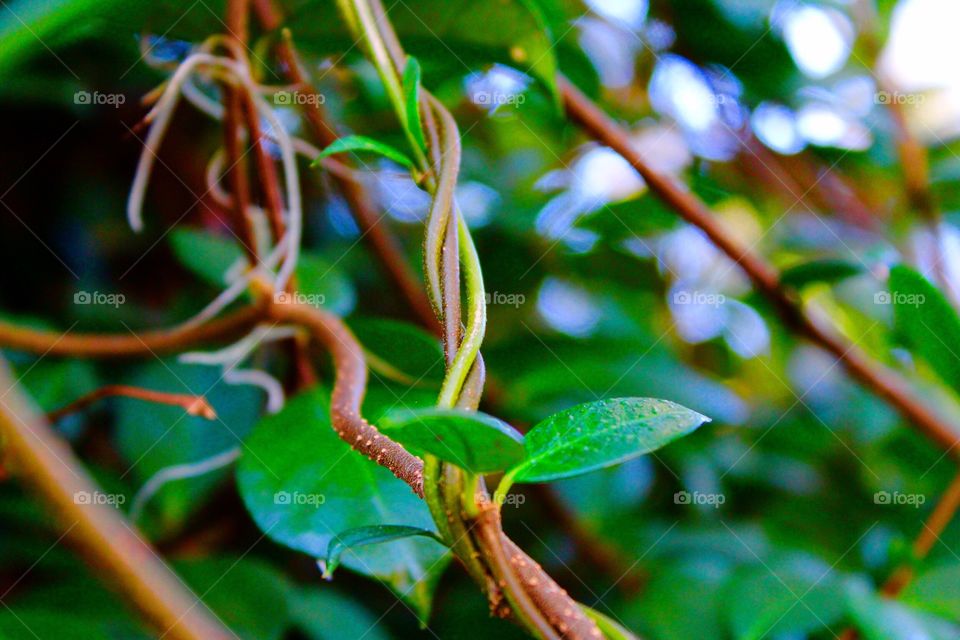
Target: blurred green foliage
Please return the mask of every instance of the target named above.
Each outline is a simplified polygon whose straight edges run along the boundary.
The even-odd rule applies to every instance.
[[[678,54],[703,69],[726,68],[741,86],[739,106],[748,111],[767,100],[796,106],[804,89],[831,90],[802,76],[769,18],[772,0],[652,1],[643,27],[612,26],[640,45],[630,50],[632,82],[605,92],[574,20],[599,18],[580,2],[537,0],[502,2],[422,0],[389,8],[401,39],[422,69],[422,82],[453,109],[463,136],[462,199],[478,245],[491,304],[484,353],[490,377],[484,410],[522,429],[580,403],[623,397],[663,398],[711,418],[713,423],[649,456],[554,484],[556,505],[530,487],[504,508],[505,528],[578,599],[652,640],[831,638],[852,624],[868,639],[960,638],[960,524],[949,525],[898,602],[879,597],[875,590],[900,563],[953,473],[952,463],[878,399],[849,380],[829,357],[791,335],[722,258],[714,259],[665,206],[642,190],[585,208],[554,232],[543,211],[585,175],[571,170],[593,147],[559,113],[552,76],[557,67],[618,118],[666,138],[677,125],[650,102],[649,77],[661,55]],[[488,617],[483,598],[436,541],[418,536],[347,550],[333,583],[322,582],[316,563],[333,537],[349,529],[380,524],[433,527],[425,506],[385,470],[350,452],[328,425],[330,367],[321,364],[321,387],[291,399],[280,414],[266,416],[262,391],[225,382],[219,370],[166,359],[95,362],[7,353],[23,386],[43,410],[53,410],[107,382],[206,395],[220,417],[213,422],[131,399],[107,400],[56,425],[108,491],[131,499],[155,473],[240,446],[238,464],[167,484],[148,504],[140,524],[185,579],[242,639],[522,638],[516,628]],[[191,45],[223,30],[223,2],[93,2],[89,0],[14,0],[0,9],[0,164],[4,168],[0,245],[7,259],[0,294],[3,316],[35,327],[119,332],[170,325],[198,311],[224,287],[223,276],[241,251],[208,201],[203,171],[222,138],[219,127],[186,105],[179,109],[148,194],[144,234],[127,229],[122,207],[141,146],[139,99],[166,77],[147,60],[179,61]],[[921,271],[908,247],[922,221],[897,209],[902,185],[890,119],[879,106],[863,117],[874,138],[863,151],[811,146],[795,158],[845,177],[877,217],[862,229],[839,206],[791,207],[744,168],[745,153],[718,162],[695,156],[677,173],[745,243],[785,270],[785,282],[874,358],[904,375],[923,401],[957,423],[959,323],[951,303]],[[432,407],[443,368],[440,346],[419,327],[366,246],[329,177],[302,164],[306,237],[297,276],[300,289],[345,319],[382,368],[374,366],[363,412],[373,423],[394,411]],[[0,485],[0,636],[12,638],[136,638],[150,635],[59,541],[59,531],[30,496],[9,480]],[[405,150],[404,132],[331,2],[288,0],[286,24],[325,97],[325,107],[343,128]],[[413,269],[419,269],[423,194],[392,165],[363,155],[375,175],[368,182]],[[496,63],[530,74],[523,102],[489,111],[470,97],[470,83]],[[930,149],[932,193],[952,225],[960,212],[958,144],[948,140]],[[677,307],[685,267],[724,280],[700,318]],[[599,568],[557,513],[557,506],[614,551],[622,572]],[[266,84],[280,84],[269,48],[280,36],[255,30],[250,53]],[[292,359],[282,346],[270,345],[252,357],[253,365],[284,380]],[[74,305],[75,294],[92,291],[125,295],[121,305]],[[77,91],[123,96],[119,106],[77,103]],[[721,322],[724,329],[692,340],[682,322]],[[880,2],[877,31],[885,36],[894,3]],[[291,129],[306,135],[292,108],[276,107]],[[651,24],[670,29],[668,45],[653,46]],[[870,74],[858,56],[842,73]],[[607,164],[591,178],[623,175]],[[924,295],[930,305],[905,302],[907,295]],[[293,509],[277,499],[307,496]],[[846,12],[846,3],[811,3]]]

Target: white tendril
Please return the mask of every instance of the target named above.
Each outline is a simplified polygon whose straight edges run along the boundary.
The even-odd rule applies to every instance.
[[[251,385],[262,389],[267,395],[266,413],[274,414],[282,410],[285,403],[285,394],[281,383],[267,372],[257,369],[230,369],[223,375],[223,380],[229,384],[238,385]]]
[[[241,453],[240,447],[236,446],[214,455],[196,462],[174,465],[163,468],[153,475],[141,488],[134,497],[129,514],[130,519],[135,522],[140,519],[147,504],[166,484],[173,481],[201,476],[229,465],[239,457]]]

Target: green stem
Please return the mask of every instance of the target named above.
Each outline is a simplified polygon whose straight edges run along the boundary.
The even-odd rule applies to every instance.
[[[504,474],[495,491],[493,497],[493,501],[498,509],[502,507],[509,491],[513,484],[513,480],[518,468],[514,468]]]
[[[404,97],[400,73],[402,70],[395,67],[371,9],[365,0],[337,0],[349,26],[364,43],[369,51],[370,57],[383,83],[394,110],[400,121],[414,155],[419,171],[424,172],[429,168],[424,154],[410,128],[406,102]]]
[[[442,384],[438,405],[445,408],[453,407],[461,391],[464,382],[477,356],[485,333],[486,321],[486,303],[483,279],[478,255],[467,225],[461,216],[457,216],[459,241],[466,280],[468,303],[468,314],[466,332],[455,357]]]

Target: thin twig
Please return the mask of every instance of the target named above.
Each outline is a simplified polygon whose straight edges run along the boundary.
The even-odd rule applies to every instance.
[[[9,390],[0,401],[0,435],[17,476],[38,495],[66,529],[65,536],[76,544],[95,569],[95,574],[107,581],[127,600],[160,635],[178,640],[219,640],[235,637],[206,606],[169,568],[146,541],[116,508],[100,500],[102,493],[67,446],[21,394],[10,376],[5,363],[0,362],[0,385]]]
[[[280,322],[288,322],[305,327],[331,354],[335,363],[336,375],[331,397],[331,416],[334,428],[340,437],[354,449],[390,470],[395,476],[409,485],[418,496],[423,497],[423,463],[397,443],[384,436],[373,426],[362,417],[360,411],[367,381],[367,369],[362,347],[343,322],[335,316],[306,304],[274,304],[269,308],[271,318]]]
[[[136,333],[131,330],[128,334],[101,334],[46,331],[23,327],[4,321],[0,321],[0,343],[3,347],[42,355],[56,356],[106,358],[119,358],[141,356],[152,353],[161,354],[181,351],[201,343],[223,340],[243,334],[253,328],[265,316],[265,308],[261,305],[250,305],[214,320],[200,325],[170,329],[153,330]]]
[[[780,314],[788,328],[817,344],[836,357],[852,376],[889,403],[917,428],[943,449],[955,456],[960,455],[960,436],[915,396],[906,380],[868,357],[865,353],[830,329],[823,327],[805,312],[791,292],[780,286],[778,272],[734,237],[696,196],[680,187],[671,179],[653,170],[631,145],[627,133],[568,81],[561,77],[559,83],[568,115],[577,122],[592,136],[624,157],[646,182],[651,191],[677,212],[683,219],[702,230],[709,240],[738,265],[750,279],[757,290],[771,302]]]
[[[104,386],[75,400],[63,407],[47,414],[47,419],[51,422],[55,422],[64,416],[77,412],[105,397],[120,396],[133,398],[155,403],[172,405],[181,407],[190,415],[199,416],[212,421],[217,417],[216,412],[203,396],[163,392],[133,386],[116,384]]]

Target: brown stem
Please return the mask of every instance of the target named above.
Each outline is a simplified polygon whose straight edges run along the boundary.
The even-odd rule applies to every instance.
[[[626,132],[562,76],[559,83],[568,115],[577,122],[592,136],[624,157],[646,182],[651,191],[677,212],[684,219],[704,232],[706,236],[744,271],[759,292],[774,305],[790,329],[817,344],[835,356],[851,375],[888,402],[918,429],[945,450],[956,456],[959,452],[955,447],[960,441],[957,434],[913,395],[907,382],[894,372],[873,361],[854,345],[817,322],[805,313],[793,295],[779,285],[779,273],[737,240],[696,196],[680,187],[671,179],[654,171],[632,147]]]
[[[65,406],[47,414],[47,419],[51,422],[55,422],[64,416],[77,412],[105,397],[120,396],[133,398],[155,403],[165,404],[182,407],[188,414],[203,417],[209,420],[213,420],[217,417],[214,409],[203,396],[162,392],[128,385],[107,385],[81,397]]]
[[[171,570],[117,509],[92,498],[102,494],[72,452],[21,394],[10,376],[5,363],[0,360],[0,382],[8,391],[0,404],[0,430],[6,455],[16,475],[39,496],[66,529],[63,535],[75,543],[94,568],[96,574],[116,589],[160,635],[179,640],[217,640],[235,637]]]
[[[223,86],[225,105],[223,125],[227,180],[231,188],[235,228],[252,267],[258,264],[257,245],[254,224],[249,212],[251,197],[245,157],[242,147],[241,122],[243,121],[244,103],[243,90],[226,81]],[[228,0],[226,10],[227,41],[232,43],[231,54],[236,59],[238,53],[242,56],[247,37],[248,23],[248,0]]]
[[[343,322],[335,316],[305,304],[275,304],[270,307],[270,317],[280,322],[289,322],[305,327],[331,354],[335,364],[336,374],[331,399],[331,418],[337,434],[354,449],[388,469],[398,478],[408,484],[418,496],[423,497],[423,462],[400,445],[384,436],[361,416],[360,412],[367,381],[367,369],[362,347]]]
[[[551,624],[566,638],[601,638],[602,634],[596,626],[573,601],[567,593],[533,560],[505,535],[502,535],[503,544],[511,564],[533,600],[540,610],[544,612]]]
[[[921,529],[912,547],[913,559],[917,561],[924,559],[952,519],[960,506],[960,473],[959,471],[945,491]],[[881,592],[888,597],[896,597],[909,582],[913,575],[913,569],[911,565],[903,565],[893,572],[881,588]]]
[[[426,297],[408,263],[398,242],[380,222],[381,218],[361,183],[349,175],[341,173],[331,174],[359,227],[363,238],[421,323],[439,333],[439,327]],[[318,94],[300,63],[292,39],[285,33],[277,45],[277,54],[283,65],[284,72],[291,82],[309,94]],[[339,138],[339,134],[330,122],[325,109],[317,100],[312,104],[303,104],[303,113],[316,139],[322,147],[328,146]],[[281,26],[283,18],[279,8],[270,0],[253,0],[255,13],[265,30],[274,31]],[[353,166],[352,161],[347,154],[339,154],[336,159],[348,166]]]
[[[76,357],[117,358],[140,356],[152,353],[161,354],[181,351],[200,343],[222,340],[245,333],[265,317],[264,306],[248,306],[205,324],[136,333],[131,330],[129,334],[82,334],[35,330],[0,321],[0,345],[6,348],[44,355]]]
[[[503,534],[498,510],[495,505],[486,502],[481,509],[479,516],[475,519],[476,539],[483,552],[488,569],[492,574],[501,593],[505,595],[510,606],[510,610],[505,610],[492,601],[494,612],[504,615],[510,612],[517,616],[524,626],[536,634],[543,640],[559,640],[560,636],[533,600],[507,555],[505,548],[506,536]]]

